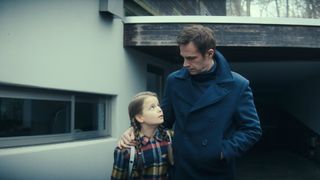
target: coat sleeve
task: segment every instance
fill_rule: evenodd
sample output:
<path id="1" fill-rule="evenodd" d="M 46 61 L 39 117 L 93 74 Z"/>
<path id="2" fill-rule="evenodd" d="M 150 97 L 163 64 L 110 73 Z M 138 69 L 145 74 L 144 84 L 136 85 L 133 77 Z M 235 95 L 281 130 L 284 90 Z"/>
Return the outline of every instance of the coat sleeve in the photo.
<path id="1" fill-rule="evenodd" d="M 249 86 L 249 81 L 246 80 L 243 86 L 238 105 L 237 104 L 236 110 L 234 116 L 234 121 L 236 130 L 234 132 L 228 139 L 223 140 L 222 149 L 223 156 L 228 162 L 232 158 L 242 155 L 246 151 L 257 142 L 260 138 L 262 133 L 259 119 L 254 103 L 253 99 L 253 95 L 250 87 Z"/>
<path id="2" fill-rule="evenodd" d="M 161 102 L 161 107 L 163 111 L 164 115 L 164 126 L 169 129 L 172 129 L 172 127 L 175 121 L 174 111 L 173 108 L 171 95 L 172 93 L 171 80 L 172 82 L 172 76 L 169 75 L 167 79 L 166 86 L 165 88 L 164 95 Z"/>
<path id="3" fill-rule="evenodd" d="M 114 159 L 113 168 L 111 176 L 111 180 L 126 180 L 128 177 L 129 156 L 129 154 L 127 150 L 122 150 L 117 147 L 114 152 Z"/>

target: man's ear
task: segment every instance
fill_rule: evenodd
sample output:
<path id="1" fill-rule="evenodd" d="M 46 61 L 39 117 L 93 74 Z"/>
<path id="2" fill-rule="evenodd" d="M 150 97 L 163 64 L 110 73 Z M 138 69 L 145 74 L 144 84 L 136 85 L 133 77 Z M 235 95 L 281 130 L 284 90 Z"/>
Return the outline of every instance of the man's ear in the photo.
<path id="1" fill-rule="evenodd" d="M 144 119 L 142 115 L 141 114 L 137 114 L 136 116 L 135 114 L 135 118 L 139 123 L 143 123 L 144 121 Z"/>
<path id="2" fill-rule="evenodd" d="M 215 50 L 213 49 L 209 49 L 208 51 L 208 55 L 211 57 L 213 57 L 215 52 Z"/>

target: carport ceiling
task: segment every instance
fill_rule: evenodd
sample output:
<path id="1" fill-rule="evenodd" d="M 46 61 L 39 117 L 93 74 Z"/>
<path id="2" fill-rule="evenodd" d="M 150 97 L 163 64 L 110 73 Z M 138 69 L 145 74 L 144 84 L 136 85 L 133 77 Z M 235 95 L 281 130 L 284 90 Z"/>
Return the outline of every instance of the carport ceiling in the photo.
<path id="1" fill-rule="evenodd" d="M 259 61 L 257 62 L 266 61 L 268 62 L 273 61 L 302 61 L 300 60 L 309 61 L 319 61 L 320 55 L 320 48 L 287 48 L 279 47 L 275 48 L 265 47 L 220 47 L 222 46 L 216 48 L 226 57 L 229 62 L 254 62 Z M 153 56 L 169 62 L 176 63 L 181 63 L 182 59 L 179 55 L 179 51 L 178 47 L 174 46 L 127 46 L 127 48 L 131 48 Z"/>
<path id="2" fill-rule="evenodd" d="M 294 88 L 311 79 L 313 79 L 320 75 L 320 58 L 319 61 L 282 61 L 274 62 L 276 61 L 268 62 L 232 62 L 231 67 L 234 71 L 238 72 L 250 80 L 251 86 L 255 92 L 260 93 L 278 93 L 287 92 Z M 316 79 L 314 82 L 317 83 Z"/>

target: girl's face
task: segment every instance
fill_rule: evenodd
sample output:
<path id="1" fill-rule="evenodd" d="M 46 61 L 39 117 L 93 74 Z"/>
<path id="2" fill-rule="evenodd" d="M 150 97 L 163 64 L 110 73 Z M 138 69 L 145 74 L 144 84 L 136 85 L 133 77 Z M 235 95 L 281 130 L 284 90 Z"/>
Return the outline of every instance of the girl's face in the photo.
<path id="1" fill-rule="evenodd" d="M 163 113 L 161 108 L 159 104 L 159 102 L 157 98 L 153 96 L 149 96 L 144 99 L 142 114 L 137 115 L 136 119 L 141 123 L 147 125 L 151 126 L 158 125 L 162 123 L 163 123 Z"/>

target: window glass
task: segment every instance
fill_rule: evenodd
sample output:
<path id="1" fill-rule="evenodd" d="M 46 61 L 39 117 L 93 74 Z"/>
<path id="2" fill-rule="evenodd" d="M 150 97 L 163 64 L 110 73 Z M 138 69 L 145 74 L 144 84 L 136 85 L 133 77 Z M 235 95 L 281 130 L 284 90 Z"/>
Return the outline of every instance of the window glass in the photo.
<path id="1" fill-rule="evenodd" d="M 0 137 L 24 136 L 35 135 L 53 134 L 70 132 L 70 102 L 66 101 L 39 100 L 27 99 L 5 98 L 0 98 Z"/>
<path id="2" fill-rule="evenodd" d="M 217 1 L 207 0 L 188 0 L 184 1 L 178 0 L 124 0 L 124 10 L 126 16 L 184 16 L 189 15 L 212 16 L 238 16 L 261 17 L 278 17 L 301 18 L 307 18 L 320 19 L 320 1 L 313 0 L 221 0 Z"/>
<path id="3" fill-rule="evenodd" d="M 76 132 L 87 131 L 91 131 L 98 130 L 100 126 L 100 128 L 105 129 L 105 104 L 99 102 L 99 99 L 91 100 L 86 99 L 82 98 L 76 98 L 75 109 L 75 130 Z"/>

